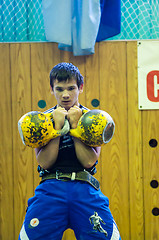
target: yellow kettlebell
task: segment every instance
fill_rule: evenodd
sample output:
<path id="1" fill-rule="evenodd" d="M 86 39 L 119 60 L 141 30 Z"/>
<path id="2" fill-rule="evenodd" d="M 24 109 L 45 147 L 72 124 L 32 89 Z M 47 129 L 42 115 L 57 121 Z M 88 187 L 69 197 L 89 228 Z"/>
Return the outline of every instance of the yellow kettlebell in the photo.
<path id="1" fill-rule="evenodd" d="M 53 126 L 53 117 L 52 113 L 44 113 L 37 111 L 32 111 L 22 116 L 18 122 L 18 131 L 19 129 L 20 136 L 24 145 L 34 148 L 43 146 L 47 144 L 50 140 L 59 136 L 63 136 L 69 132 L 70 126 L 68 120 L 65 120 L 64 127 L 60 130 L 55 130 Z"/>
<path id="2" fill-rule="evenodd" d="M 96 109 L 88 111 L 84 110 L 85 113 L 82 115 L 78 122 L 77 128 L 75 129 L 70 129 L 70 135 L 75 137 L 79 139 L 87 145 L 94 147 L 101 146 L 109 142 L 113 136 L 115 128 L 115 124 L 111 116 L 106 112 L 101 110 Z"/>

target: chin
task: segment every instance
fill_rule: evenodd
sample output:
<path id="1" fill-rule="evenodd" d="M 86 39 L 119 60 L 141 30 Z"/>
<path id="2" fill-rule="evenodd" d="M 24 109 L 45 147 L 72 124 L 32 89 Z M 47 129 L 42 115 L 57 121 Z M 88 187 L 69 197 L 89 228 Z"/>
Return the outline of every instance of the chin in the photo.
<path id="1" fill-rule="evenodd" d="M 66 106 L 62 106 L 67 110 L 71 109 L 70 108 L 74 106 L 75 105 L 64 105 Z"/>
<path id="2" fill-rule="evenodd" d="M 63 106 L 65 105 L 61 105 L 64 109 L 68 111 L 71 107 L 72 106 L 65 106 L 67 105 Z"/>

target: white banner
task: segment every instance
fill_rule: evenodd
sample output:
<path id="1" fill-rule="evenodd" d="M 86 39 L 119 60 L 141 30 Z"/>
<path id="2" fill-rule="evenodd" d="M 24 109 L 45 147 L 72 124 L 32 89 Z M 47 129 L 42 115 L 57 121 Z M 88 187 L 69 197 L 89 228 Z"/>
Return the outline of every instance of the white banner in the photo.
<path id="1" fill-rule="evenodd" d="M 140 110 L 149 109 L 159 109 L 159 41 L 147 40 L 143 41 L 138 41 L 138 100 L 139 108 Z"/>

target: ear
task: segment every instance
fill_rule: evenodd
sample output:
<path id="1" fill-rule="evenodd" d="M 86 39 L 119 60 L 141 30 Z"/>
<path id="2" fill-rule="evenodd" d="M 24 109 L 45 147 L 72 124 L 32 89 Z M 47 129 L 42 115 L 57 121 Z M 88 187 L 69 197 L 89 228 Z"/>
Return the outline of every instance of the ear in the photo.
<path id="1" fill-rule="evenodd" d="M 79 88 L 79 93 L 82 93 L 83 91 L 83 84 L 81 84 Z"/>
<path id="2" fill-rule="evenodd" d="M 50 86 L 51 94 L 54 95 L 54 92 L 52 86 Z"/>

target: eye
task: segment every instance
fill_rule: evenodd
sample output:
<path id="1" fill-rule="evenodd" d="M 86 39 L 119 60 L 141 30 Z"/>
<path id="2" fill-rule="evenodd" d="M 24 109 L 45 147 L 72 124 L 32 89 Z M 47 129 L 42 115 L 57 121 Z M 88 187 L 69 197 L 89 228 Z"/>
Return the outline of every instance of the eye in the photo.
<path id="1" fill-rule="evenodd" d="M 75 87 L 73 86 L 71 87 L 69 87 L 68 90 L 71 91 L 75 89 Z"/>
<path id="2" fill-rule="evenodd" d="M 56 91 L 61 92 L 63 91 L 63 89 L 59 87 L 58 88 L 57 86 Z"/>

